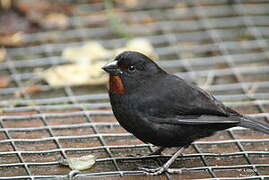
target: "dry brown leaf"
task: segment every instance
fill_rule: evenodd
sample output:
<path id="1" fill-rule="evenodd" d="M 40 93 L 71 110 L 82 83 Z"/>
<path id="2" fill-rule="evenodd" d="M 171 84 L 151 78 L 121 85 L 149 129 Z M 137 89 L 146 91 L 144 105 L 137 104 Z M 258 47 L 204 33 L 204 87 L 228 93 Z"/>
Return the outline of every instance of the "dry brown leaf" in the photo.
<path id="1" fill-rule="evenodd" d="M 5 76 L 0 76 L 0 88 L 5 88 L 9 86 L 10 82 L 10 81 L 9 77 Z"/>
<path id="2" fill-rule="evenodd" d="M 138 0 L 116 0 L 116 2 L 124 4 L 128 7 L 133 7 L 137 5 L 138 4 Z"/>
<path id="3" fill-rule="evenodd" d="M 142 19 L 141 23 L 144 24 L 151 24 L 155 22 L 156 20 L 152 17 L 144 17 L 146 18 Z"/>
<path id="4" fill-rule="evenodd" d="M 41 85 L 31 85 L 33 86 L 29 86 L 15 92 L 15 97 L 20 97 L 26 94 L 31 94 L 36 93 L 41 91 L 42 87 Z"/>
<path id="5" fill-rule="evenodd" d="M 53 3 L 49 1 L 45 0 L 37 0 L 39 1 L 31 0 L 32 1 L 26 0 L 20 0 L 15 2 L 15 4 L 18 9 L 29 17 L 32 14 L 38 14 L 38 16 L 42 16 L 51 12 L 58 12 L 67 14 L 71 14 L 73 10 L 73 3 L 72 3 L 65 1 L 53 1 Z"/>
<path id="6" fill-rule="evenodd" d="M 24 34 L 22 32 L 18 32 L 18 33 L 11 34 L 0 36 L 0 45 L 5 46 L 19 46 L 23 44 L 24 42 Z"/>
<path id="7" fill-rule="evenodd" d="M 41 73 L 41 76 L 47 81 L 49 85 L 55 87 L 66 86 L 71 85 L 69 86 L 82 85 L 96 85 L 103 84 L 107 82 L 108 78 L 106 74 L 101 68 L 105 63 L 106 62 L 97 62 L 99 63 L 91 64 L 75 64 L 63 65 L 51 68 Z"/>
<path id="8" fill-rule="evenodd" d="M 184 2 L 180 2 L 176 4 L 175 7 L 175 8 L 179 10 L 184 9 L 188 9 L 188 4 Z"/>
<path id="9" fill-rule="evenodd" d="M 64 14 L 60 13 L 51 13 L 47 15 L 42 19 L 41 23 L 43 27 L 44 26 L 46 28 L 53 28 L 66 29 L 68 27 L 69 23 L 68 17 Z"/>
<path id="10" fill-rule="evenodd" d="M 4 48 L 0 48 L 0 62 L 5 60 L 6 54 L 6 49 Z"/>
<path id="11" fill-rule="evenodd" d="M 2 0 L 1 3 L 2 8 L 7 9 L 11 8 L 12 5 L 12 1 L 10 0 Z"/>
<path id="12" fill-rule="evenodd" d="M 156 60 L 157 56 L 152 45 L 147 39 L 141 38 L 136 38 L 129 41 L 128 41 L 126 45 L 120 48 L 113 50 L 109 50 L 104 48 L 99 42 L 95 41 L 90 41 L 84 44 L 83 46 L 79 47 L 68 47 L 64 49 L 62 53 L 62 57 L 76 63 L 91 63 L 92 61 L 101 60 L 105 60 L 103 59 L 109 60 L 121 53 L 121 52 L 129 50 L 136 51 L 140 52 Z"/>
<path id="13" fill-rule="evenodd" d="M 104 84 L 107 82 L 108 78 L 107 74 L 101 69 L 103 65 L 107 63 L 106 61 L 101 61 L 104 59 L 109 60 L 120 53 L 128 50 L 137 51 L 142 53 L 148 56 L 153 59 L 158 58 L 151 43 L 146 39 L 141 38 L 137 38 L 127 42 L 126 46 L 115 50 L 109 50 L 104 48 L 101 44 L 96 41 L 91 41 L 86 43 L 80 47 L 69 47 L 65 49 L 62 53 L 62 57 L 69 60 L 75 64 L 62 65 L 48 69 L 40 73 L 41 77 L 47 81 L 49 85 L 54 87 L 67 86 L 90 85 L 95 85 Z"/>
<path id="14" fill-rule="evenodd" d="M 110 51 L 105 49 L 99 42 L 95 41 L 91 41 L 86 43 L 81 47 L 66 47 L 62 53 L 62 57 L 76 63 L 87 62 L 94 61 L 100 59 L 106 59 L 110 57 L 111 57 L 111 55 Z"/>
<path id="15" fill-rule="evenodd" d="M 69 158 L 61 160 L 60 159 L 60 164 L 67 166 L 68 166 L 73 170 L 84 170 L 89 169 L 95 164 L 96 160 L 95 156 L 91 155 L 86 155 L 88 156 L 74 157 Z"/>

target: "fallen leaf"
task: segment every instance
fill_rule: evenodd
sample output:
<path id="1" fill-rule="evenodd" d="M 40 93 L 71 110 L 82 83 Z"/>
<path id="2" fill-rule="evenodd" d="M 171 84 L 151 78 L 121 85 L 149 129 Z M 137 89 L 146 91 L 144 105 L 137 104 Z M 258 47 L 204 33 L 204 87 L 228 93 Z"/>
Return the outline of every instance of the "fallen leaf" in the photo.
<path id="1" fill-rule="evenodd" d="M 12 4 L 12 1 L 10 0 L 2 0 L 1 2 L 1 6 L 3 9 L 7 9 L 11 8 Z"/>
<path id="2" fill-rule="evenodd" d="M 4 48 L 0 48 L 0 62 L 5 60 L 6 54 L 6 49 Z"/>
<path id="3" fill-rule="evenodd" d="M 26 94 L 31 94 L 36 93 L 41 91 L 42 86 L 40 85 L 31 85 L 33 86 L 29 86 L 15 92 L 15 97 L 20 97 Z"/>
<path id="4" fill-rule="evenodd" d="M 156 20 L 152 17 L 144 17 L 146 18 L 142 19 L 141 23 L 144 24 L 151 24 L 155 22 Z"/>
<path id="5" fill-rule="evenodd" d="M 129 40 L 126 44 L 126 45 L 120 48 L 116 49 L 108 50 L 110 49 L 105 49 L 99 42 L 95 41 L 90 41 L 84 44 L 83 46 L 79 47 L 68 47 L 64 49 L 62 53 L 62 57 L 71 61 L 71 62 L 80 63 L 90 62 L 98 60 L 111 59 L 121 53 L 121 52 L 131 50 L 140 52 L 150 57 L 151 58 L 155 59 L 157 58 L 157 54 L 155 53 L 153 45 L 147 39 L 141 38 L 134 38 L 136 39 Z"/>
<path id="6" fill-rule="evenodd" d="M 42 17 L 41 25 L 46 28 L 53 28 L 66 29 L 68 27 L 69 23 L 68 17 L 64 14 L 60 13 L 51 13 L 47 15 L 43 18 Z"/>
<path id="7" fill-rule="evenodd" d="M 103 72 L 101 68 L 105 63 L 106 62 L 97 62 L 99 63 L 89 64 L 76 64 L 62 65 L 48 69 L 43 72 L 41 72 L 41 76 L 47 81 L 50 86 L 57 87 L 62 86 L 87 85 L 94 85 L 103 84 L 107 81 L 108 77 L 107 77 L 106 73 Z"/>
<path id="8" fill-rule="evenodd" d="M 116 0 L 117 3 L 121 3 L 126 5 L 128 7 L 133 7 L 137 5 L 138 4 L 138 0 Z"/>
<path id="9" fill-rule="evenodd" d="M 16 32 L 18 33 L 3 35 L 4 36 L 0 36 L 0 45 L 5 46 L 19 46 L 23 44 L 24 42 L 24 34 L 21 32 Z"/>
<path id="10" fill-rule="evenodd" d="M 87 156 L 76 157 L 60 160 L 60 162 L 59 163 L 63 165 L 68 166 L 73 170 L 84 170 L 89 169 L 95 164 L 96 160 L 95 156 L 91 155 L 87 155 Z"/>
<path id="11" fill-rule="evenodd" d="M 0 76 L 0 88 L 5 88 L 9 86 L 10 82 L 10 81 L 9 77 L 5 76 Z"/>
<path id="12" fill-rule="evenodd" d="M 58 12 L 66 14 L 72 14 L 74 5 L 75 4 L 70 2 L 64 1 L 54 1 L 53 3 L 49 1 L 45 0 L 41 0 L 37 1 L 33 0 L 20 0 L 15 3 L 14 3 L 17 9 L 18 9 L 24 14 L 26 14 L 26 16 L 31 18 L 31 16 L 35 14 L 36 15 L 42 17 L 46 14 L 48 14 L 52 12 Z"/>
<path id="13" fill-rule="evenodd" d="M 66 47 L 62 53 L 62 57 L 69 60 L 73 62 L 79 63 L 84 62 L 94 61 L 100 59 L 106 59 L 110 57 L 111 57 L 111 55 L 110 51 L 105 49 L 99 42 L 95 41 L 91 41 L 86 43 L 81 47 Z"/>
<path id="14" fill-rule="evenodd" d="M 175 9 L 179 10 L 186 9 L 187 11 L 188 7 L 188 4 L 184 2 L 180 2 L 175 5 Z"/>
<path id="15" fill-rule="evenodd" d="M 152 45 L 147 39 L 141 38 L 137 38 L 127 42 L 126 46 L 116 49 L 109 50 L 104 48 L 99 42 L 95 41 L 91 41 L 86 43 L 80 47 L 68 47 L 64 49 L 62 53 L 62 57 L 74 63 L 72 64 L 55 66 L 39 73 L 44 80 L 51 86 L 56 87 L 67 86 L 90 85 L 95 85 L 104 84 L 107 82 L 108 78 L 107 74 L 101 69 L 104 64 L 106 64 L 108 60 L 110 60 L 121 52 L 129 50 L 136 51 L 140 52 L 148 56 L 153 59 L 157 59 L 157 56 Z M 104 61 L 105 58 L 107 61 Z"/>

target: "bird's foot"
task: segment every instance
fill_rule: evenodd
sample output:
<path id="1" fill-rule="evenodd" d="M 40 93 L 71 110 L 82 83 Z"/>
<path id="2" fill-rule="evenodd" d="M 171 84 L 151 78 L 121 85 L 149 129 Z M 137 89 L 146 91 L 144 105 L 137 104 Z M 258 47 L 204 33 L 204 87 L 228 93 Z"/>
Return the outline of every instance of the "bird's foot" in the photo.
<path id="1" fill-rule="evenodd" d="M 167 170 L 163 167 L 161 167 L 153 169 L 149 168 L 138 168 L 141 170 L 147 175 L 159 175 L 166 171 Z"/>
<path id="2" fill-rule="evenodd" d="M 151 176 L 158 175 L 159 175 L 165 172 L 167 172 L 171 174 L 178 174 L 182 173 L 182 171 L 184 168 L 179 169 L 169 168 L 168 169 L 163 167 L 160 167 L 158 168 L 153 169 L 149 168 L 138 168 L 141 170 L 147 175 L 153 175 Z"/>
<path id="3" fill-rule="evenodd" d="M 160 147 L 153 152 L 148 155 L 149 156 L 157 155 L 161 155 L 162 153 L 166 148 L 164 147 Z"/>

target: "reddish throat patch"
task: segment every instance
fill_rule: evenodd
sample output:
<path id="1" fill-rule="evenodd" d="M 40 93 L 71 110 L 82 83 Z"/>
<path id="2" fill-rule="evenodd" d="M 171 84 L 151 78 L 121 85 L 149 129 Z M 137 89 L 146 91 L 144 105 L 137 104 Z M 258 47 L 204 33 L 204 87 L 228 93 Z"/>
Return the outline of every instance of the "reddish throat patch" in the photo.
<path id="1" fill-rule="evenodd" d="M 118 76 L 116 76 L 110 75 L 109 82 L 109 90 L 114 93 L 119 94 L 124 94 L 125 92 L 124 93 L 124 88 L 123 83 L 120 77 Z"/>

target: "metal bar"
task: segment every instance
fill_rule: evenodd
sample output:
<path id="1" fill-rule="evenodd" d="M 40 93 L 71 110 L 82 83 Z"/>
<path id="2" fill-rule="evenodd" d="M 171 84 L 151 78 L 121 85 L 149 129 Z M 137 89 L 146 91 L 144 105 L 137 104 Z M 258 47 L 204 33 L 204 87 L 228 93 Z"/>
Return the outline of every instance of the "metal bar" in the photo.
<path id="1" fill-rule="evenodd" d="M 57 108 L 57 104 L 67 103 L 71 100 L 65 97 L 56 97 L 58 98 L 37 99 L 27 100 L 21 99 L 18 103 L 17 101 L 9 100 L 0 101 L 0 106 L 6 107 L 11 106 L 13 106 L 17 104 L 24 105 L 29 105 L 33 103 L 37 105 L 44 105 L 41 107 L 46 108 L 45 104 L 46 105 L 51 104 L 56 104 L 50 106 L 56 106 Z M 93 94 L 89 95 L 84 95 L 72 96 L 81 104 L 85 103 L 83 102 L 85 101 L 98 100 L 108 100 L 108 95 L 106 94 Z M 209 89 L 213 91 L 218 91 L 239 90 L 240 88 L 240 83 L 235 83 L 231 84 L 224 84 L 207 86 L 207 89 Z M 245 99 L 247 96 L 244 94 L 233 94 L 229 95 L 215 95 L 216 98 L 222 100 L 226 101 L 233 100 L 238 100 Z M 268 99 L 268 97 L 269 93 L 256 93 L 252 95 L 255 99 Z M 85 107 L 90 108 L 90 107 L 95 108 L 105 106 L 110 104 L 106 103 L 90 103 L 89 105 L 85 104 Z M 253 83 L 255 84 L 259 87 L 267 88 L 269 84 L 269 82 L 265 81 L 266 82 L 261 82 Z M 243 83 L 245 87 L 250 87 L 254 85 L 251 82 L 249 83 Z M 64 109 L 73 105 L 67 105 L 63 104 L 62 106 Z M 33 107 L 13 107 L 18 109 L 22 108 L 35 108 Z M 76 105 L 72 106 L 74 107 L 76 107 Z"/>
<path id="2" fill-rule="evenodd" d="M 183 157 L 190 158 L 199 157 L 202 155 L 206 157 L 220 157 L 233 156 L 237 156 L 244 155 L 244 152 L 234 152 L 232 153 L 224 153 L 220 154 L 210 153 L 199 153 L 185 154 L 181 156 Z M 35 151 L 19 151 L 1 152 L 0 155 L 10 155 L 18 153 L 25 154 L 43 154 L 47 153 L 47 154 L 56 152 L 60 152 L 60 150 L 58 149 L 51 149 L 53 150 Z M 164 155 L 154 155 L 156 156 L 152 156 L 132 157 L 116 157 L 117 159 L 126 160 L 148 159 L 153 158 L 169 158 L 172 156 Z M 138 148 L 146 148 L 151 145 L 145 144 L 140 144 L 136 145 L 131 145 L 111 146 L 105 146 L 113 149 L 119 149 Z M 64 147 L 65 151 L 84 151 L 101 150 L 105 148 L 104 146 L 96 146 L 98 147 L 82 148 L 65 148 Z M 249 155 L 253 155 L 268 156 L 268 152 L 266 151 L 247 151 L 245 152 Z M 104 158 L 106 159 L 98 159 L 98 161 L 105 161 L 109 158 Z M 251 142 L 257 142 L 255 141 L 248 141 Z M 18 163 L 13 163 L 16 164 Z"/>
<path id="3" fill-rule="evenodd" d="M 233 69 L 242 73 L 249 73 L 253 74 L 268 73 L 269 71 L 269 65 L 263 65 L 265 66 L 251 67 L 236 67 L 236 65 Z M 216 75 L 217 76 L 221 76 L 228 75 L 232 74 L 233 70 L 230 68 L 226 68 L 228 69 L 222 69 L 217 71 L 214 69 L 204 70 L 200 71 L 196 71 L 194 72 L 198 75 L 196 76 L 204 76 L 210 72 L 214 72 Z M 35 73 L 23 73 L 19 74 L 20 73 L 11 76 L 11 80 L 17 79 L 21 80 L 36 79 L 41 79 L 40 75 L 39 75 Z M 166 62 L 160 63 L 164 68 L 175 67 L 183 67 L 184 65 L 185 64 L 190 63 L 186 60 L 179 63 L 176 63 L 176 61 L 172 62 L 172 61 L 166 63 L 168 64 L 163 64 Z M 187 72 L 175 73 L 176 75 L 181 76 L 185 78 L 191 74 L 195 73 L 193 72 L 195 71 L 191 71 Z M 252 56 L 246 55 L 245 58 L 246 56 L 248 58 Z M 208 65 L 206 63 L 202 65 Z M 14 90 L 14 88 L 11 88 L 11 90 Z M 213 64 L 212 62 L 209 64 Z M 244 57 L 244 56 L 242 57 L 243 59 Z M 201 57 L 200 60 L 202 60 Z M 213 58 L 212 58 L 213 60 L 215 59 Z M 3 91 L 6 92 L 6 90 Z M 262 58 L 261 61 L 263 60 Z M 215 61 L 214 64 L 216 63 Z M 1 94 L 1 90 L 0 92 Z"/>

